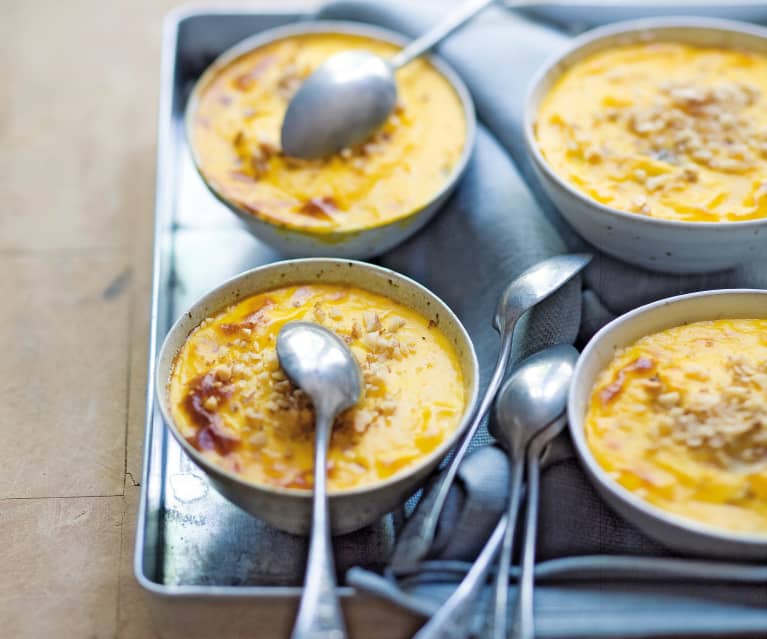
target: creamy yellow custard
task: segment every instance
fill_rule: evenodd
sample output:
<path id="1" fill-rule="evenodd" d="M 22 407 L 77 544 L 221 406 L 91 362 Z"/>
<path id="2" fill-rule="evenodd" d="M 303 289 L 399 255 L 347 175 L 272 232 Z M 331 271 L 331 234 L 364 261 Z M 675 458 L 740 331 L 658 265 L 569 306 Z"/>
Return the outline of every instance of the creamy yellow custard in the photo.
<path id="1" fill-rule="evenodd" d="M 586 422 L 586 435 L 589 446 L 599 464 L 627 489 L 663 510 L 725 530 L 744 533 L 767 534 L 767 319 L 727 319 L 692 323 L 653 334 L 618 352 L 612 362 L 598 377 L 590 401 Z"/>
<path id="2" fill-rule="evenodd" d="M 300 160 L 284 156 L 280 149 L 280 131 L 287 104 L 302 81 L 332 54 L 361 48 L 387 58 L 399 49 L 385 42 L 361 36 L 341 34 L 307 34 L 285 38 L 246 53 L 216 73 L 200 90 L 199 103 L 190 124 L 191 141 L 200 169 L 207 180 L 222 197 L 254 215 L 279 224 L 309 229 L 315 232 L 349 231 L 374 227 L 405 217 L 426 205 L 447 182 L 463 152 L 467 135 L 467 125 L 461 100 L 447 79 L 425 59 L 415 60 L 396 73 L 399 103 L 389 120 L 367 142 L 320 160 Z"/>
<path id="3" fill-rule="evenodd" d="M 692 222 L 740 221 L 767 217 L 767 55 L 732 49 L 701 47 L 676 43 L 646 43 L 615 47 L 592 55 L 574 64 L 557 80 L 541 103 L 535 127 L 536 141 L 545 159 L 559 176 L 595 201 L 628 212 L 665 219 Z"/>
<path id="4" fill-rule="evenodd" d="M 284 323 L 295 320 L 314 321 L 334 331 L 348 343 L 364 373 L 364 391 L 361 401 L 336 419 L 328 454 L 328 481 L 331 491 L 368 485 L 392 476 L 435 450 L 457 427 L 466 405 L 462 371 L 455 349 L 433 321 L 388 298 L 358 288 L 335 285 L 311 284 L 279 288 L 247 299 L 205 320 L 191 332 L 176 358 L 169 383 L 170 410 L 177 429 L 204 457 L 251 482 L 289 488 L 309 488 L 313 485 L 314 413 L 307 396 L 287 379 L 280 368 L 275 351 L 276 336 Z"/>

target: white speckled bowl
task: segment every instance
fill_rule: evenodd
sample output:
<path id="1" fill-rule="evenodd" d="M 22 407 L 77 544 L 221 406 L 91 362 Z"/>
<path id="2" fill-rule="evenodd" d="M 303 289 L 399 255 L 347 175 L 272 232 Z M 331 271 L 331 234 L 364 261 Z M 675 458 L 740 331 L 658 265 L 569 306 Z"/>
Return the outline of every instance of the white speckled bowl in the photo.
<path id="1" fill-rule="evenodd" d="M 584 422 L 595 381 L 600 372 L 606 368 L 617 350 L 630 345 L 647 335 L 689 322 L 730 318 L 767 318 L 767 290 L 744 290 L 707 291 L 669 298 L 641 307 L 618 318 L 599 331 L 584 349 L 576 367 L 568 401 L 569 428 L 576 451 L 584 469 L 599 493 L 613 509 L 648 535 L 680 553 L 747 560 L 767 560 L 767 535 L 736 534 L 669 513 L 645 501 L 615 481 L 594 458 L 586 441 L 584 429 Z"/>
<path id="2" fill-rule="evenodd" d="M 541 153 L 536 142 L 534 127 L 541 102 L 558 78 L 573 65 L 591 54 L 619 45 L 650 41 L 673 41 L 700 45 L 744 48 L 767 54 L 767 29 L 748 24 L 725 20 L 697 18 L 664 18 L 624 22 L 593 30 L 575 39 L 569 48 L 544 65 L 533 79 L 525 103 L 524 130 L 526 147 L 532 158 L 535 171 L 544 189 L 565 218 L 585 239 L 612 256 L 655 271 L 682 273 L 708 272 L 726 269 L 760 256 L 767 250 L 767 219 L 732 222 L 685 222 L 664 220 L 622 211 L 593 200 L 555 173 Z"/>
<path id="3" fill-rule="evenodd" d="M 199 300 L 177 320 L 166 337 L 159 354 L 156 372 L 158 401 L 164 418 L 175 438 L 192 460 L 205 472 L 216 489 L 235 504 L 280 529 L 297 534 L 308 534 L 311 514 L 311 491 L 282 488 L 251 483 L 207 460 L 181 436 L 174 426 L 169 405 L 167 387 L 175 357 L 191 331 L 209 316 L 250 296 L 281 286 L 310 282 L 348 284 L 386 296 L 434 320 L 455 348 L 461 364 L 465 383 L 466 405 L 462 419 L 454 432 L 433 452 L 384 481 L 368 486 L 329 493 L 333 533 L 340 534 L 354 531 L 372 523 L 401 504 L 417 490 L 464 431 L 474 411 L 477 398 L 479 374 L 478 364 L 472 342 L 459 320 L 441 300 L 427 289 L 414 281 L 388 269 L 359 262 L 331 259 L 304 259 L 277 262 L 242 273 L 214 289 Z"/>
<path id="4" fill-rule="evenodd" d="M 429 56 L 429 61 L 450 83 L 461 101 L 466 121 L 466 139 L 462 155 L 440 189 L 422 206 L 399 218 L 361 229 L 321 232 L 295 224 L 283 224 L 268 217 L 254 214 L 242 208 L 222 195 L 206 179 L 200 168 L 200 163 L 192 145 L 191 126 L 197 107 L 200 92 L 215 74 L 234 60 L 250 51 L 282 38 L 309 33 L 346 33 L 370 37 L 403 46 L 411 40 L 401 34 L 363 23 L 336 21 L 307 21 L 267 30 L 243 41 L 220 55 L 207 69 L 196 83 L 187 103 L 185 118 L 187 138 L 195 166 L 209 190 L 218 199 L 240 218 L 251 233 L 288 257 L 332 256 L 342 258 L 355 258 L 364 259 L 381 254 L 400 243 L 421 229 L 436 213 L 456 187 L 466 168 L 473 149 L 476 131 L 476 118 L 471 95 L 460 77 L 443 61 L 435 56 Z"/>

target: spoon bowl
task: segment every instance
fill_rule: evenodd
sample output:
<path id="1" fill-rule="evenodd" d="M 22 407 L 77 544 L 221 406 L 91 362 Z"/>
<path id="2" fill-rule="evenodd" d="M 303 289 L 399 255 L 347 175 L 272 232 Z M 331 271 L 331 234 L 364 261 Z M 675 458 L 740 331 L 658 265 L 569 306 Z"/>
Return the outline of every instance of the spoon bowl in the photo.
<path id="1" fill-rule="evenodd" d="M 579 352 L 570 345 L 560 344 L 538 352 L 527 359 L 524 363 L 506 382 L 499 393 L 489 426 L 490 432 L 509 453 L 521 457 L 532 439 L 541 429 L 554 421 L 565 411 L 570 383 Z"/>
<path id="2" fill-rule="evenodd" d="M 304 159 L 317 158 L 332 154 L 367 139 L 388 118 L 395 106 L 397 95 L 395 70 L 427 52 L 439 42 L 496 0 L 466 0 L 435 26 L 388 60 L 364 51 L 343 52 L 328 59 L 307 78 L 290 101 L 281 130 L 281 147 L 289 155 Z"/>
<path id="3" fill-rule="evenodd" d="M 305 80 L 296 96 L 290 102 L 284 118 L 281 133 L 282 149 L 290 156 L 308 159 L 331 154 L 364 141 L 386 121 L 394 108 L 397 98 L 397 87 L 392 68 L 384 59 L 366 51 L 354 50 L 333 55 Z"/>
<path id="4" fill-rule="evenodd" d="M 312 400 L 317 413 L 324 411 L 335 415 L 356 404 L 361 396 L 362 376 L 358 363 L 346 344 L 334 333 L 320 325 L 307 322 L 297 321 L 284 324 L 278 335 L 276 349 L 280 364 L 284 372 L 292 381 L 309 395 Z"/>

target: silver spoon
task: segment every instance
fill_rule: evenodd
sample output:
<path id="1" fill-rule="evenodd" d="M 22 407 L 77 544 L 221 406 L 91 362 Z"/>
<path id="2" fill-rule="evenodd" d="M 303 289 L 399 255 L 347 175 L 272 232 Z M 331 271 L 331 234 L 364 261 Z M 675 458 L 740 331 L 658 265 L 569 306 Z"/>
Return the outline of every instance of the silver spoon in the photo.
<path id="1" fill-rule="evenodd" d="M 395 106 L 397 98 L 395 71 L 432 48 L 444 38 L 495 0 L 469 0 L 452 12 L 442 21 L 388 60 L 362 50 L 348 51 L 334 55 L 317 68 L 302 84 L 289 103 L 283 122 L 281 133 L 282 150 L 288 155 L 300 158 L 317 158 L 337 152 L 365 140 L 386 121 Z"/>
<path id="2" fill-rule="evenodd" d="M 451 461 L 444 473 L 426 487 L 417 507 L 405 524 L 391 558 L 390 567 L 394 573 L 406 573 L 414 571 L 420 561 L 426 557 L 432 545 L 440 516 L 452 483 L 484 416 L 492 403 L 505 374 L 511 351 L 514 328 L 521 317 L 526 311 L 554 293 L 581 271 L 593 257 L 588 254 L 564 254 L 547 259 L 526 270 L 507 287 L 498 304 L 493 322 L 495 328 L 501 336 L 499 351 L 494 370 L 482 400 Z"/>
<path id="3" fill-rule="evenodd" d="M 496 403 L 494 414 L 495 419 L 491 421 L 490 431 L 508 453 L 511 466 L 508 519 L 513 524 L 506 526 L 496 579 L 493 601 L 492 630 L 488 635 L 494 639 L 507 639 L 507 629 L 509 572 L 514 545 L 515 525 L 521 501 L 525 456 L 532 439 L 545 427 L 545 432 L 549 431 L 549 426 L 565 413 L 568 392 L 578 354 L 577 350 L 569 345 L 559 345 L 538 353 L 529 359 L 529 366 L 525 367 L 526 381 L 525 386 L 505 384 Z M 525 392 L 526 387 L 534 389 L 534 393 Z M 538 424 L 537 431 L 530 427 Z"/>
<path id="4" fill-rule="evenodd" d="M 416 635 L 413 639 L 465 639 L 470 633 L 478 598 L 502 543 L 510 558 L 516 519 L 520 504 L 525 452 L 531 441 L 554 421 L 563 418 L 567 394 L 578 353 L 571 345 L 558 345 L 546 349 L 526 359 L 505 383 L 499 394 L 495 409 L 493 432 L 506 448 L 513 463 L 508 511 L 501 519 L 474 563 L 455 591 Z M 508 584 L 508 562 L 504 574 Z M 507 589 L 503 596 L 507 598 Z"/>
<path id="5" fill-rule="evenodd" d="M 537 521 L 539 501 L 540 459 L 546 447 L 564 428 L 567 422 L 564 416 L 551 424 L 532 440 L 527 451 L 527 502 L 524 532 L 525 540 L 522 552 L 521 565 L 516 602 L 512 617 L 511 635 L 516 639 L 534 639 L 534 609 L 533 605 L 534 587 L 535 554 L 537 530 Z"/>
<path id="6" fill-rule="evenodd" d="M 326 472 L 328 447 L 333 424 L 337 415 L 357 403 L 361 395 L 362 377 L 357 361 L 344 342 L 333 333 L 320 325 L 304 322 L 291 322 L 284 325 L 278 334 L 276 348 L 279 361 L 284 373 L 311 398 L 316 416 L 313 502 L 311 534 L 303 592 L 291 639 L 342 639 L 347 636 L 336 589 L 336 580 L 331 539 Z"/>

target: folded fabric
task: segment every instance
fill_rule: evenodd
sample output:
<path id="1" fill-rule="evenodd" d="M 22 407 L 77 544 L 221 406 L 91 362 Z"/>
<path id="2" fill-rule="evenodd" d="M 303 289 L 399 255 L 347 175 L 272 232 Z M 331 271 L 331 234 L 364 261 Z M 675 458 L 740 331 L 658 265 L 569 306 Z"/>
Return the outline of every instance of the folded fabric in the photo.
<path id="1" fill-rule="evenodd" d="M 767 257 L 724 273 L 684 276 L 652 273 L 598 253 L 574 233 L 540 190 L 522 144 L 522 103 L 531 75 L 545 59 L 569 43 L 568 34 L 499 8 L 493 8 L 449 38 L 438 51 L 457 70 L 473 94 L 480 123 L 474 156 L 459 189 L 431 224 L 409 241 L 380 258 L 381 262 L 422 282 L 443 298 L 459 315 L 475 342 L 485 383 L 495 359 L 498 341 L 490 323 L 501 290 L 532 263 L 563 251 L 590 250 L 597 256 L 585 274 L 586 290 L 580 295 L 581 281 L 575 281 L 530 313 L 515 334 L 514 361 L 551 343 L 584 341 L 615 315 L 662 297 L 698 290 L 733 287 L 767 288 Z M 738 629 L 726 621 L 740 605 L 748 614 L 748 629 L 767 628 L 767 615 L 753 603 L 767 605 L 767 590 L 760 586 L 742 589 L 743 597 L 720 587 L 702 586 L 692 596 L 669 600 L 641 585 L 614 590 L 606 619 L 593 618 L 607 592 L 599 586 L 569 599 L 566 590 L 549 590 L 544 606 L 567 609 L 561 619 L 555 614 L 543 620 L 545 634 L 565 634 L 562 623 L 571 623 L 571 635 L 602 637 L 621 627 L 620 610 L 643 609 L 630 614 L 632 626 L 622 625 L 626 635 Z M 666 551 L 609 510 L 598 497 L 573 458 L 554 465 L 543 475 L 538 559 L 594 553 L 666 555 Z M 347 0 L 333 3 L 320 11 L 320 18 L 364 21 L 415 36 L 437 21 L 445 11 L 441 4 L 367 0 Z M 432 590 L 419 590 L 416 597 L 444 598 L 452 586 L 437 583 Z M 442 527 L 454 528 L 460 508 L 443 516 Z M 478 447 L 491 439 L 484 429 L 473 442 Z M 660 622 L 647 605 L 669 612 Z M 706 623 L 685 626 L 684 621 L 698 615 Z M 438 556 L 451 557 L 449 546 Z M 425 602 L 409 601 L 413 610 Z M 578 610 L 589 610 L 586 618 Z"/>

